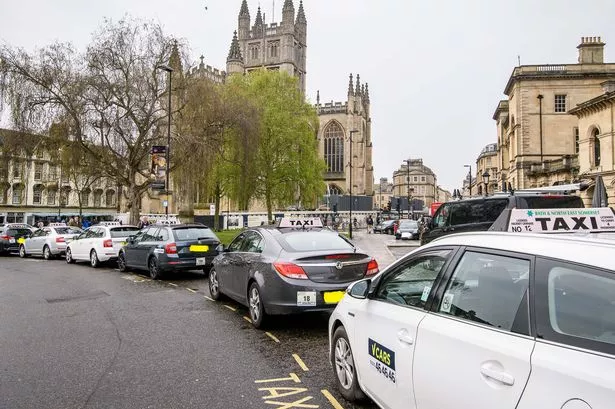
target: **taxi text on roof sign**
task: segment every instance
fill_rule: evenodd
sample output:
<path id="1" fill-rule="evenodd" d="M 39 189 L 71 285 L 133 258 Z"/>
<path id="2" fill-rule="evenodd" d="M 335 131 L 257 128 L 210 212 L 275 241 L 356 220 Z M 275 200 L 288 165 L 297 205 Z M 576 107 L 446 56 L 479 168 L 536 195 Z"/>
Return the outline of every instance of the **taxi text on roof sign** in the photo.
<path id="1" fill-rule="evenodd" d="M 510 217 L 508 231 L 517 233 L 522 232 L 569 232 L 574 231 L 597 232 L 602 232 L 615 231 L 615 215 L 610 208 L 580 208 L 578 209 L 512 209 Z"/>
<path id="2" fill-rule="evenodd" d="M 278 228 L 286 228 L 319 227 L 323 227 L 322 222 L 319 218 L 304 219 L 281 218 Z"/>

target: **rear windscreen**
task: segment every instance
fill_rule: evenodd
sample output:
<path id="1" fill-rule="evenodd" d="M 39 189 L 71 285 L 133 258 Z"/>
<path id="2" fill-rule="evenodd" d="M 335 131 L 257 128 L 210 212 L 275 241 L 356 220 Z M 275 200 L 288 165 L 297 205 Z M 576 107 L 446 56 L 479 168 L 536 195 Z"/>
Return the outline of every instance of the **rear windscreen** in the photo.
<path id="1" fill-rule="evenodd" d="M 131 227 L 127 226 L 125 227 L 116 227 L 110 228 L 110 234 L 111 238 L 121 238 L 128 237 L 135 234 L 140 230 L 136 227 Z"/>
<path id="2" fill-rule="evenodd" d="M 276 237 L 285 250 L 293 252 L 308 252 L 315 251 L 338 250 L 354 250 L 353 246 L 337 234 L 326 232 L 306 232 L 290 232 Z"/>
<path id="3" fill-rule="evenodd" d="M 13 228 L 9 228 L 7 231 L 7 236 L 11 237 L 31 235 L 31 230 L 27 229 Z"/>
<path id="4" fill-rule="evenodd" d="M 205 238 L 209 238 L 213 239 L 218 240 L 216 236 L 211 229 L 204 227 L 188 227 L 182 228 L 173 229 L 173 233 L 176 241 L 188 241 L 201 239 Z"/>
<path id="5" fill-rule="evenodd" d="M 507 206 L 508 204 L 508 198 L 504 199 L 494 199 L 452 203 L 450 207 L 450 225 L 457 225 L 483 223 L 493 223 Z"/>
<path id="6" fill-rule="evenodd" d="M 533 197 L 519 197 L 519 208 L 536 209 L 548 209 L 571 208 L 583 208 L 585 207 L 581 198 L 577 196 L 537 196 Z"/>
<path id="7" fill-rule="evenodd" d="M 79 234 L 83 231 L 81 229 L 70 227 L 57 227 L 59 228 L 54 228 L 56 233 L 60 235 L 71 234 Z"/>

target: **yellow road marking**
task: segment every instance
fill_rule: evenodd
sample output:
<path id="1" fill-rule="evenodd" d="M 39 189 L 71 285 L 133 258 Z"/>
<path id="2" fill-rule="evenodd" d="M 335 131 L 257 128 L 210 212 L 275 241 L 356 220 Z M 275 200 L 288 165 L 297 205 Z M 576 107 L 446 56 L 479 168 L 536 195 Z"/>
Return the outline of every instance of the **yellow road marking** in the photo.
<path id="1" fill-rule="evenodd" d="M 301 381 L 299 377 L 294 373 L 290 373 L 288 378 L 279 378 L 269 379 L 259 380 L 255 380 L 255 383 L 259 384 L 262 383 L 268 383 L 275 382 L 288 381 L 292 380 L 296 383 L 301 383 Z"/>
<path id="2" fill-rule="evenodd" d="M 307 396 L 303 398 L 296 401 L 287 403 L 288 402 L 274 401 L 265 401 L 266 404 L 275 405 L 277 406 L 277 409 L 306 408 L 311 408 L 315 409 L 319 408 L 319 405 L 306 404 L 304 403 L 314 398 L 311 396 Z"/>
<path id="3" fill-rule="evenodd" d="M 227 305 L 223 305 L 230 310 L 235 312 L 236 311 L 237 311 L 234 307 Z"/>
<path id="4" fill-rule="evenodd" d="M 252 323 L 252 321 L 249 317 L 245 316 L 242 317 L 247 321 L 247 322 Z"/>
<path id="5" fill-rule="evenodd" d="M 305 363 L 303 361 L 298 355 L 299 354 L 292 354 L 293 357 L 303 371 L 309 371 L 309 369 Z"/>
<path id="6" fill-rule="evenodd" d="M 186 288 L 187 290 L 193 293 L 197 293 L 198 292 L 190 288 Z"/>
<path id="7" fill-rule="evenodd" d="M 178 287 L 178 285 L 174 283 L 169 283 L 167 284 L 175 287 Z"/>
<path id="8" fill-rule="evenodd" d="M 213 302 L 214 300 L 211 298 L 207 296 L 204 296 L 204 298 L 208 300 Z"/>
<path id="9" fill-rule="evenodd" d="M 279 339 L 269 332 L 265 332 L 266 335 L 271 338 L 274 342 L 279 343 L 280 343 Z"/>
<path id="10" fill-rule="evenodd" d="M 327 389 L 322 389 L 321 392 L 329 402 L 330 402 L 334 409 L 344 409 L 341 405 L 331 394 Z"/>

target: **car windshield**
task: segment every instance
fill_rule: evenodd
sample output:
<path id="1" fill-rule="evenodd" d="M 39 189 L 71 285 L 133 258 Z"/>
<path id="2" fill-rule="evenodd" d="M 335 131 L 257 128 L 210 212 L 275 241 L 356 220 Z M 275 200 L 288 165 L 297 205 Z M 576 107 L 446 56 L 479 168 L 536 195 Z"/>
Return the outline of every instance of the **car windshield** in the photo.
<path id="1" fill-rule="evenodd" d="M 82 233 L 82 230 L 78 228 L 74 227 L 56 227 L 58 228 L 54 228 L 55 232 L 60 235 L 71 234 L 78 234 Z"/>
<path id="2" fill-rule="evenodd" d="M 418 227 L 418 225 L 416 221 L 403 221 L 405 222 L 401 222 L 400 227 L 402 229 L 413 229 Z"/>
<path id="3" fill-rule="evenodd" d="M 183 227 L 179 228 L 173 229 L 173 233 L 177 241 L 185 241 L 196 240 L 204 238 L 218 239 L 215 235 L 212 230 L 206 227 Z"/>
<path id="4" fill-rule="evenodd" d="M 298 231 L 284 234 L 277 237 L 279 242 L 285 250 L 292 252 L 309 252 L 313 251 L 340 250 L 354 250 L 353 246 L 348 242 L 338 235 L 330 232 L 320 231 L 308 231 L 304 232 Z"/>
<path id="5" fill-rule="evenodd" d="M 525 208 L 532 209 L 543 209 L 566 208 L 583 208 L 585 207 L 582 200 L 579 196 L 536 196 L 534 197 L 520 197 L 519 200 L 521 203 L 525 202 Z"/>
<path id="6" fill-rule="evenodd" d="M 130 226 L 126 226 L 122 227 L 114 227 L 110 229 L 110 232 L 111 238 L 124 238 L 134 234 L 139 231 L 139 228 Z"/>

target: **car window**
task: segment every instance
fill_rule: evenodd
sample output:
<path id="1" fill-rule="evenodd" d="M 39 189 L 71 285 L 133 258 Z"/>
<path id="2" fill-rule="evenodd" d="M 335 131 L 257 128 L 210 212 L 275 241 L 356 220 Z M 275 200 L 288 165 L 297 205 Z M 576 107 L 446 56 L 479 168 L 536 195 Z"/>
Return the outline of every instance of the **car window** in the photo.
<path id="1" fill-rule="evenodd" d="M 217 239 L 217 237 L 212 230 L 206 227 L 201 227 L 196 226 L 192 227 L 185 227 L 177 228 L 173 229 L 173 233 L 177 241 L 189 241 L 201 239 L 206 238 Z"/>
<path id="2" fill-rule="evenodd" d="M 228 248 L 229 252 L 235 252 L 240 251 L 241 247 L 242 247 L 243 241 L 246 236 L 244 233 L 242 233 L 234 239 Z"/>
<path id="3" fill-rule="evenodd" d="M 119 227 L 114 227 L 110 228 L 110 237 L 113 238 L 125 238 L 138 233 L 139 232 L 139 228 L 138 227 L 130 226 L 121 226 Z"/>
<path id="4" fill-rule="evenodd" d="M 421 308 L 423 309 L 436 279 L 446 263 L 451 254 L 451 250 L 442 250 L 423 254 L 415 258 L 412 258 L 389 273 L 383 278 L 375 294 L 375 299 Z"/>
<path id="5" fill-rule="evenodd" d="M 34 231 L 31 236 L 32 238 L 39 237 L 44 235 L 44 231 L 39 229 L 39 230 Z"/>
<path id="6" fill-rule="evenodd" d="M 439 208 L 434 216 L 433 222 L 436 227 L 443 227 L 449 225 L 449 219 L 450 213 L 451 203 L 445 203 Z"/>
<path id="7" fill-rule="evenodd" d="M 156 232 L 160 229 L 152 227 L 151 227 L 144 229 L 140 237 L 140 241 L 143 242 L 147 242 L 156 241 Z"/>
<path id="8" fill-rule="evenodd" d="M 248 232 L 245 239 L 241 247 L 241 252 L 261 253 L 263 249 L 263 239 L 261 235 L 255 232 Z"/>
<path id="9" fill-rule="evenodd" d="M 96 238 L 104 238 L 106 235 L 106 230 L 103 228 L 94 228 L 94 233 L 93 237 Z"/>
<path id="10" fill-rule="evenodd" d="M 518 198 L 520 208 L 535 209 L 544 209 L 567 208 L 585 208 L 584 204 L 582 200 L 579 196 L 569 195 L 571 196 L 543 196 L 521 197 Z"/>
<path id="11" fill-rule="evenodd" d="M 605 272 L 587 267 L 547 260 L 540 261 L 537 276 L 537 293 L 536 300 L 538 317 L 537 322 L 539 336 L 546 339 L 566 344 L 613 354 L 615 353 L 615 276 L 610 272 Z"/>
<path id="12" fill-rule="evenodd" d="M 160 228 L 158 235 L 159 241 L 168 241 L 169 239 L 168 229 L 166 228 Z"/>
<path id="13" fill-rule="evenodd" d="M 305 252 L 329 250 L 333 250 L 346 251 L 354 249 L 352 245 L 337 234 L 327 231 L 294 231 L 285 233 L 276 237 L 280 244 L 286 251 L 295 252 Z"/>
<path id="14" fill-rule="evenodd" d="M 403 221 L 405 222 L 401 222 L 399 228 L 402 229 L 413 229 L 418 228 L 418 223 L 415 221 Z"/>
<path id="15" fill-rule="evenodd" d="M 441 301 L 439 312 L 509 331 L 524 333 L 528 333 L 527 322 L 527 293 L 529 282 L 530 261 L 525 259 L 469 251 L 464 254 L 456 268 Z"/>
<path id="16" fill-rule="evenodd" d="M 72 227 L 56 227 L 58 228 L 54 228 L 54 229 L 56 233 L 61 235 L 68 234 L 79 234 L 83 231 L 79 229 Z"/>
<path id="17" fill-rule="evenodd" d="M 19 236 L 20 237 L 27 236 L 31 234 L 32 234 L 31 230 L 22 228 L 8 228 L 5 234 L 11 237 L 15 237 Z"/>

